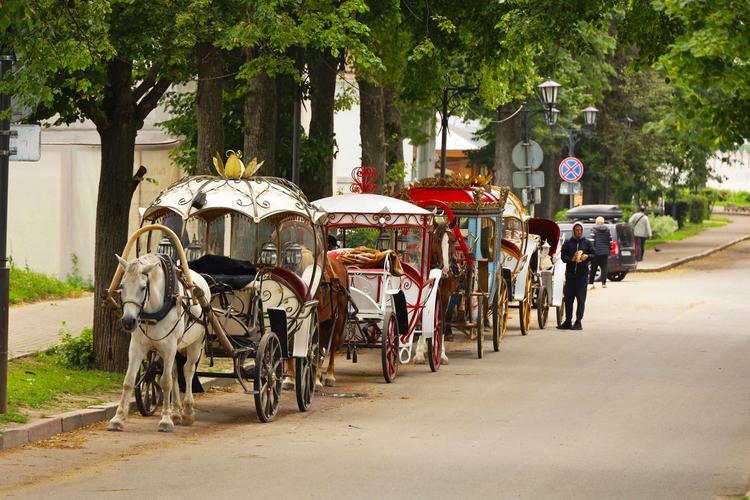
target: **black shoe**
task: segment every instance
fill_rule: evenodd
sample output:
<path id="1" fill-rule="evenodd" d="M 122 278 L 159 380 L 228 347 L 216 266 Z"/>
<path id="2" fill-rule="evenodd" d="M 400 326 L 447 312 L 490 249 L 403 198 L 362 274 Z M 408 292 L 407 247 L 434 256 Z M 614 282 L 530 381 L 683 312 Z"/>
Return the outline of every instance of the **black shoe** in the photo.
<path id="1" fill-rule="evenodd" d="M 582 326 L 581 322 L 575 322 L 571 329 L 574 330 L 582 330 Z"/>
<path id="2" fill-rule="evenodd" d="M 562 330 L 569 330 L 573 328 L 570 322 L 563 322 L 563 323 L 557 326 L 556 328 Z"/>

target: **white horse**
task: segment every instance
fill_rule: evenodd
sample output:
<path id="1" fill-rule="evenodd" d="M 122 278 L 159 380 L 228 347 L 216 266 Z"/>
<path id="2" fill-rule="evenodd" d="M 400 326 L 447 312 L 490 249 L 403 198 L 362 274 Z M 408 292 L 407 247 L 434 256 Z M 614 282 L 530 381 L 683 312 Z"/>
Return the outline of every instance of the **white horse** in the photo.
<path id="1" fill-rule="evenodd" d="M 164 397 L 159 431 L 169 432 L 174 429 L 173 417 L 184 425 L 191 425 L 194 421 L 194 403 L 192 391 L 192 382 L 201 352 L 205 330 L 203 324 L 194 318 L 201 318 L 201 306 L 190 301 L 191 294 L 179 280 L 174 280 L 177 298 L 175 302 L 167 295 L 167 280 L 161 257 L 151 254 L 147 254 L 128 262 L 117 255 L 118 260 L 125 270 L 121 283 L 121 295 L 123 312 L 121 320 L 123 329 L 131 334 L 128 368 L 124 379 L 122 396 L 116 413 L 109 423 L 108 430 L 121 431 L 128 415 L 129 405 L 139 366 L 151 350 L 157 351 L 164 363 L 163 372 L 159 381 Z M 186 389 L 183 411 L 176 379 L 175 356 L 178 351 L 187 357 L 184 369 Z M 210 297 L 210 289 L 204 278 L 194 271 L 189 271 L 193 284 L 202 289 L 206 297 Z M 156 315 L 152 322 L 144 323 L 143 316 Z"/>

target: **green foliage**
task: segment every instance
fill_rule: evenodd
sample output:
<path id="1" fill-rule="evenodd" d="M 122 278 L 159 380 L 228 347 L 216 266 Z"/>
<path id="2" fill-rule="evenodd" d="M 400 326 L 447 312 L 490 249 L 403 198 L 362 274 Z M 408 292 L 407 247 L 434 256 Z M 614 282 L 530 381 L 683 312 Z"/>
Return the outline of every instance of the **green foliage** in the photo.
<path id="1" fill-rule="evenodd" d="M 26 267 L 22 269 L 11 263 L 10 268 L 10 279 L 9 302 L 11 304 L 80 296 L 87 287 L 80 279 L 71 279 L 64 281 L 33 271 Z"/>
<path id="2" fill-rule="evenodd" d="M 354 248 L 360 246 L 365 246 L 371 248 L 377 248 L 377 241 L 380 234 L 379 230 L 375 228 L 354 228 L 346 230 L 346 238 L 345 245 L 349 248 Z"/>
<path id="3" fill-rule="evenodd" d="M 64 321 L 63 325 L 59 332 L 61 343 L 56 349 L 56 353 L 59 357 L 61 362 L 67 367 L 85 370 L 93 367 L 95 357 L 93 339 L 93 330 L 90 328 L 84 328 L 79 336 L 73 336 Z"/>
<path id="4" fill-rule="evenodd" d="M 28 418 L 26 408 L 45 409 L 52 415 L 73 407 L 82 405 L 82 397 L 86 397 L 87 404 L 92 404 L 101 400 L 92 401 L 91 396 L 107 391 L 116 391 L 122 384 L 122 374 L 105 372 L 94 370 L 82 370 L 68 367 L 56 362 L 57 358 L 54 354 L 40 354 L 33 356 L 16 359 L 9 362 L 8 385 L 8 413 L 0 415 L 0 422 L 26 422 Z"/>
<path id="5" fill-rule="evenodd" d="M 681 1 L 655 0 L 652 7 L 673 25 L 673 39 L 657 62 L 657 68 L 670 80 L 679 104 L 669 109 L 662 123 L 680 132 L 689 133 L 696 142 L 717 149 L 729 150 L 740 146 L 748 136 L 750 128 L 750 81 L 747 77 L 750 51 L 750 39 L 747 28 L 750 23 L 750 3 L 731 0 L 717 0 L 709 2 L 701 0 L 685 0 Z"/>
<path id="6" fill-rule="evenodd" d="M 74 287 L 89 291 L 93 291 L 93 284 L 91 278 L 83 278 L 80 269 L 80 259 L 77 254 L 73 253 L 71 257 L 72 268 L 71 272 L 66 277 L 66 283 Z"/>
<path id="7" fill-rule="evenodd" d="M 566 220 L 567 216 L 568 209 L 564 209 L 559 211 L 554 214 L 554 220 L 557 221 L 562 221 Z"/>
<path id="8" fill-rule="evenodd" d="M 654 239 L 662 239 L 674 233 L 678 230 L 678 224 L 673 218 L 667 215 L 668 216 L 660 216 L 650 217 L 650 222 Z"/>

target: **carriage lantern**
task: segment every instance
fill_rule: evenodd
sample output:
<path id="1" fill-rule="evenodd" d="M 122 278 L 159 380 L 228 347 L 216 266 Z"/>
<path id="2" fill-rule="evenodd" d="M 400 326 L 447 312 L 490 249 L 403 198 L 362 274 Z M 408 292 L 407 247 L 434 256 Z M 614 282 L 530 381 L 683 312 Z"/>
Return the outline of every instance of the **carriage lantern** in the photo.
<path id="1" fill-rule="evenodd" d="M 379 237 L 377 241 L 377 246 L 378 250 L 383 251 L 390 249 L 391 241 L 390 235 L 388 233 L 385 228 L 382 228 Z"/>
<path id="2" fill-rule="evenodd" d="M 399 232 L 396 242 L 396 249 L 399 254 L 403 254 L 406 252 L 408 245 L 408 238 L 404 232 Z"/>
<path id="3" fill-rule="evenodd" d="M 186 248 L 186 256 L 189 261 L 193 261 L 199 259 L 203 254 L 203 250 L 196 236 L 194 235 L 192 240 Z"/>
<path id="4" fill-rule="evenodd" d="M 259 259 L 261 264 L 267 266 L 275 266 L 277 257 L 277 249 L 276 245 L 272 242 L 265 242 L 262 246 Z"/>
<path id="5" fill-rule="evenodd" d="M 169 256 L 173 261 L 175 258 L 175 254 L 171 240 L 167 236 L 163 236 L 158 245 L 157 249 L 157 253 Z"/>
<path id="6" fill-rule="evenodd" d="M 302 260 L 302 248 L 300 244 L 296 243 L 290 243 L 284 248 L 283 261 L 287 267 L 296 268 L 299 266 Z"/>

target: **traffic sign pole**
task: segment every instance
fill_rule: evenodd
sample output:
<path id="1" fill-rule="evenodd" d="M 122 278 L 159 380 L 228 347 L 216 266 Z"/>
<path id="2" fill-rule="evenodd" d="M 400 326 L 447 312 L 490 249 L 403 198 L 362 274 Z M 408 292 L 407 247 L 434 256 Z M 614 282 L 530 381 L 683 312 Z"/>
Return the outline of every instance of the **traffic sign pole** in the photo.
<path id="1" fill-rule="evenodd" d="M 0 414 L 7 413 L 8 360 L 9 288 L 9 269 L 7 265 L 7 246 L 8 186 L 10 146 L 10 119 L 2 119 L 0 123 Z M 13 55 L 0 55 L 0 78 L 4 79 L 7 72 L 11 69 L 14 59 Z M 10 96 L 3 93 L 0 96 L 0 112 L 6 111 L 10 106 Z"/>

